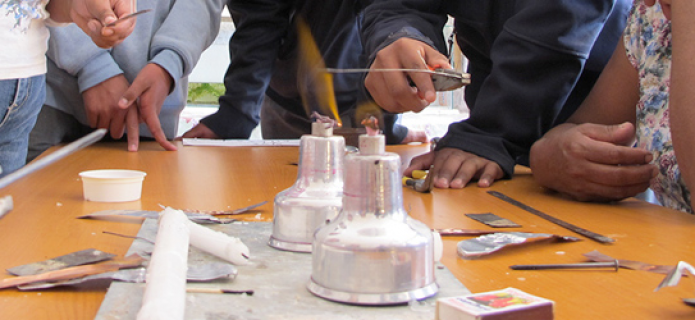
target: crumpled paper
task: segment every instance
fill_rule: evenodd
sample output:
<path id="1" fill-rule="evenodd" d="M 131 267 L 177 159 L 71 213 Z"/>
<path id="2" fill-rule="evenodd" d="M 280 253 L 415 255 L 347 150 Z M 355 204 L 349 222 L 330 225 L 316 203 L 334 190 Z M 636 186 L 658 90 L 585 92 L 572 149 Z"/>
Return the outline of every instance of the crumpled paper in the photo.
<path id="1" fill-rule="evenodd" d="M 465 258 L 482 256 L 490 254 L 509 246 L 516 246 L 545 240 L 561 242 L 571 242 L 580 241 L 580 239 L 575 237 L 540 233 L 508 232 L 496 233 L 484 235 L 476 238 L 462 241 L 458 243 L 457 248 L 458 254 Z"/>

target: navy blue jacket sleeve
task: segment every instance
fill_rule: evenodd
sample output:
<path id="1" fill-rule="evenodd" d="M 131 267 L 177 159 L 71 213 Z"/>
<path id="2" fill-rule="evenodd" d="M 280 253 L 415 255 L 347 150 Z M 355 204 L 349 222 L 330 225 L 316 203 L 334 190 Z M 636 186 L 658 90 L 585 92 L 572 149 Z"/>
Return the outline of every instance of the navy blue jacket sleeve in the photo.
<path id="1" fill-rule="evenodd" d="M 230 0 L 227 4 L 235 23 L 236 29 L 229 43 L 230 63 L 224 78 L 225 94 L 219 98 L 220 107 L 217 112 L 200 121 L 221 138 L 227 139 L 236 138 L 247 139 L 260 120 L 260 113 L 261 101 L 268 86 L 281 43 L 289 27 L 291 0 Z"/>
<path id="2" fill-rule="evenodd" d="M 448 14 L 454 17 L 458 43 L 470 61 L 469 68 L 473 84 L 466 89 L 466 99 L 471 111 L 470 117 L 463 121 L 451 124 L 447 133 L 438 144 L 438 149 L 449 147 L 460 149 L 494 161 L 500 165 L 506 177 L 510 177 L 518 160 L 527 156 L 532 144 L 554 125 L 582 74 L 594 43 L 603 29 L 604 24 L 614 10 L 615 1 L 600 0 L 563 1 L 512 0 L 460 1 L 405 0 L 401 1 L 381 1 L 368 8 L 365 13 L 365 39 L 367 49 L 373 53 L 399 36 L 424 37 L 442 51 L 441 21 Z M 614 48 L 617 38 L 611 39 Z"/>

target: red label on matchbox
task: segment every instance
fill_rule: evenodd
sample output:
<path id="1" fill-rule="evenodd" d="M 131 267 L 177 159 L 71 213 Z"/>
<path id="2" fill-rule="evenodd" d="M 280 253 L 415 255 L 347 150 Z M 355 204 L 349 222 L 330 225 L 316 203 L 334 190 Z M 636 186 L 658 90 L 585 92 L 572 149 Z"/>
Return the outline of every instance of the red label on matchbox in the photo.
<path id="1" fill-rule="evenodd" d="M 513 288 L 507 288 L 501 290 L 454 297 L 442 298 L 437 301 L 437 320 L 505 320 L 509 319 L 520 320 L 530 319 L 537 320 L 553 320 L 553 301 L 535 296 Z"/>

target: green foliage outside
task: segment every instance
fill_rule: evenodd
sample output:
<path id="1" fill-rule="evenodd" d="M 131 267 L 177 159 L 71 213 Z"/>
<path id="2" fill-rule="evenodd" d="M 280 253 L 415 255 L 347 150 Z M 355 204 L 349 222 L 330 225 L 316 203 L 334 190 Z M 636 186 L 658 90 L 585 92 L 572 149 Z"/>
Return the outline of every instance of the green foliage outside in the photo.
<path id="1" fill-rule="evenodd" d="M 218 105 L 218 100 L 219 96 L 223 95 L 225 89 L 224 84 L 220 83 L 189 83 L 188 94 L 188 99 L 187 101 L 188 105 Z"/>

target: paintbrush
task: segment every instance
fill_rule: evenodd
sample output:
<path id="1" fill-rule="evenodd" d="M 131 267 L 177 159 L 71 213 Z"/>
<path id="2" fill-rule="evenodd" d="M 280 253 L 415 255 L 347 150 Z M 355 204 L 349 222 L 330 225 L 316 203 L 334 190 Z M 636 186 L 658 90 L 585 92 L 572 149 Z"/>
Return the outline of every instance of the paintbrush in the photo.
<path id="1" fill-rule="evenodd" d="M 234 290 L 215 288 L 194 288 L 188 287 L 190 288 L 186 288 L 186 291 L 190 293 L 203 293 L 226 294 L 240 294 L 253 295 L 255 291 L 251 290 Z"/>
<path id="2" fill-rule="evenodd" d="M 619 267 L 618 261 L 616 260 L 611 262 L 589 262 L 579 263 L 557 264 L 540 264 L 518 265 L 514 265 L 510 266 L 510 269 L 515 270 L 546 270 L 569 269 L 596 269 L 609 268 L 618 271 Z"/>

